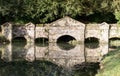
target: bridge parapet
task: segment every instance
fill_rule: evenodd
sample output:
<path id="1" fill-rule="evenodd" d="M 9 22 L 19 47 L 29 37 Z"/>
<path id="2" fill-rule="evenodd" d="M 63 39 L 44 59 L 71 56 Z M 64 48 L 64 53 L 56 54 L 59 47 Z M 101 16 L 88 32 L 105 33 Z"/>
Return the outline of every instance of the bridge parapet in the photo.
<path id="1" fill-rule="evenodd" d="M 49 31 L 48 27 L 42 27 L 36 26 L 35 31 L 35 38 L 48 38 L 48 29 Z"/>
<path id="2" fill-rule="evenodd" d="M 105 23 L 97 24 L 88 24 L 86 25 L 85 34 L 85 38 L 88 38 L 93 37 L 98 38 L 100 43 L 108 43 L 109 29 L 109 25 L 108 24 L 104 22 Z"/>
<path id="3" fill-rule="evenodd" d="M 8 23 L 6 23 L 2 25 L 1 24 L 2 31 L 2 35 L 7 39 L 10 41 L 12 40 L 12 23 L 6 22 Z"/>
<path id="4" fill-rule="evenodd" d="M 85 24 L 75 20 L 69 17 L 65 17 L 48 24 L 44 24 L 40 27 L 41 26 L 36 26 L 32 23 L 28 23 L 22 26 L 19 26 L 12 23 L 6 23 L 2 25 L 1 24 L 2 31 L 2 35 L 7 39 L 10 41 L 14 38 L 17 37 L 25 37 L 28 43 L 29 42 L 34 42 L 35 38 L 48 38 L 49 42 L 57 42 L 57 40 L 61 37 L 66 35 L 69 36 L 73 37 L 78 42 L 84 43 L 85 38 L 94 37 L 98 39 L 99 39 L 100 44 L 101 43 L 107 43 L 110 41 L 107 39 L 116 37 L 120 38 L 120 28 L 118 24 L 108 24 L 104 22 L 100 24 L 86 24 L 85 26 Z"/>
<path id="5" fill-rule="evenodd" d="M 17 25 L 13 24 L 12 27 L 12 38 L 19 37 L 24 37 L 25 34 L 26 36 L 26 29 L 24 25 Z"/>
<path id="6" fill-rule="evenodd" d="M 120 28 L 119 24 L 110 24 L 110 34 L 109 38 L 113 38 L 117 37 L 120 38 Z"/>

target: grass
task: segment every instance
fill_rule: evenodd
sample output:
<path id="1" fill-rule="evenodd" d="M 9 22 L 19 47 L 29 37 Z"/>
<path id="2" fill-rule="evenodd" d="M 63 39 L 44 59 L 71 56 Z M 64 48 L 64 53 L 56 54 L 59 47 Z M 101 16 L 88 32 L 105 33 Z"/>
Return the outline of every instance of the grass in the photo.
<path id="1" fill-rule="evenodd" d="M 101 63 L 103 68 L 102 68 L 99 70 L 97 75 L 95 76 L 120 76 L 120 48 L 118 49 L 117 49 L 108 53 L 102 61 Z"/>

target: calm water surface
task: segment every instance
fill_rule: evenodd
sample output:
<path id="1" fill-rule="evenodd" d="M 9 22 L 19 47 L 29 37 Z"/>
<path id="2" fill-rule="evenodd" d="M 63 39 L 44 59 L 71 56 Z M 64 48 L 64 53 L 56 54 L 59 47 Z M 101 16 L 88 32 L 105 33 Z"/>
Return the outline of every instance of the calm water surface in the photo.
<path id="1" fill-rule="evenodd" d="M 12 43 L 5 45 L 0 45 L 0 58 L 1 56 L 0 63 L 0 76 L 94 76 L 96 75 L 98 70 L 99 70 L 99 64 L 102 59 L 104 55 L 108 53 L 108 44 L 89 44 L 83 45 L 85 44 L 80 44 L 74 45 L 66 44 L 60 43 L 62 44 L 53 43 L 45 44 L 23 43 L 21 45 L 20 41 L 19 43 Z"/>

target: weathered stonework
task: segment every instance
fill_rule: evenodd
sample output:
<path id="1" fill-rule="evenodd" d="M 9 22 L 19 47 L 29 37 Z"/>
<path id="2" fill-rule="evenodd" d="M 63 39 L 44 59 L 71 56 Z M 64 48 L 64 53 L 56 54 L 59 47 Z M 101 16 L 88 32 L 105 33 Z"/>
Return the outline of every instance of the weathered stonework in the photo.
<path id="1" fill-rule="evenodd" d="M 86 62 L 100 62 L 104 55 L 106 55 L 108 52 L 109 47 L 107 46 L 110 44 L 100 44 L 98 48 L 93 48 L 95 49 L 85 47 L 85 50 Z"/>
<path id="2" fill-rule="evenodd" d="M 57 39 L 62 36 L 67 35 L 74 37 L 76 40 L 77 41 L 83 43 L 84 43 L 84 34 L 85 24 L 84 24 L 73 19 L 68 17 L 64 17 L 64 18 L 58 20 L 50 24 L 49 29 L 49 41 L 52 42 L 57 42 Z"/>
<path id="3" fill-rule="evenodd" d="M 48 38 L 48 31 L 47 27 L 42 27 L 36 26 L 35 31 L 35 38 Z"/>
<path id="4" fill-rule="evenodd" d="M 11 43 L 4 48 L 2 46 L 2 55 L 1 57 L 7 61 L 12 61 L 12 55 L 17 52 L 18 54 L 15 56 L 17 57 L 18 55 L 18 58 L 23 57 L 23 59 L 27 60 L 28 61 L 40 60 L 45 59 L 54 63 L 60 66 L 67 67 L 65 68 L 71 67 L 75 65 L 84 63 L 85 62 L 100 62 L 103 56 L 104 55 L 108 53 L 108 47 L 109 39 L 112 38 L 116 38 L 114 37 L 120 38 L 120 27 L 116 24 L 108 24 L 104 22 L 105 23 L 97 24 L 86 24 L 86 25 L 73 19 L 69 17 L 65 17 L 61 19 L 60 19 L 45 26 L 39 27 L 41 26 L 37 26 L 31 23 L 25 24 L 24 26 L 20 26 L 10 23 L 6 23 L 1 26 L 2 28 L 2 33 L 4 37 L 10 41 L 12 41 L 13 38 L 20 37 L 25 37 L 25 38 L 27 41 L 28 42 L 26 46 L 19 49 L 18 47 L 14 48 Z M 99 39 L 100 44 L 98 48 L 91 49 L 91 48 L 84 47 L 84 45 L 77 45 L 72 49 L 68 50 L 62 49 L 56 44 L 57 40 L 62 36 L 66 36 L 65 35 L 71 36 L 77 39 L 75 40 L 84 44 L 84 40 L 87 38 L 93 37 Z M 48 46 L 44 47 L 42 47 L 34 45 L 34 42 L 36 38 L 48 38 L 49 42 L 51 42 Z M 103 43 L 108 43 L 106 44 L 101 44 Z M 15 50 L 14 51 L 14 52 L 11 51 Z"/>
<path id="5" fill-rule="evenodd" d="M 35 36 L 35 25 L 33 23 L 29 23 L 25 25 L 26 32 L 25 37 L 27 40 L 27 42 L 34 42 Z"/>
<path id="6" fill-rule="evenodd" d="M 12 23 L 6 23 L 2 25 L 1 24 L 2 31 L 2 35 L 7 39 L 10 41 L 12 40 Z"/>
<path id="7" fill-rule="evenodd" d="M 12 40 L 13 39 L 17 37 L 25 37 L 28 43 L 29 42 L 34 42 L 35 37 L 34 39 L 35 35 L 35 25 L 31 23 L 28 23 L 24 25 L 17 25 L 10 23 L 6 23 L 1 26 L 2 28 L 2 33 L 5 37 L 7 39 L 11 42 Z"/>
<path id="8" fill-rule="evenodd" d="M 114 37 L 120 38 L 120 26 L 117 24 L 110 24 L 110 32 L 109 36 L 110 34 L 109 38 L 116 38 Z"/>
<path id="9" fill-rule="evenodd" d="M 107 52 L 108 54 L 108 44 L 100 44 L 100 47 L 92 49 L 86 47 L 82 44 L 79 44 L 77 45 L 73 48 L 69 50 L 65 50 L 60 48 L 59 47 L 56 43 L 49 43 L 51 44 L 45 47 L 38 46 L 32 43 L 27 43 L 26 45 L 22 46 L 23 47 L 12 45 L 11 43 L 5 46 L 4 45 L 2 46 L 1 45 L 0 49 L 2 49 L 2 53 L 1 58 L 4 60 L 9 62 L 10 61 L 15 61 L 19 59 L 20 60 L 26 60 L 30 62 L 34 61 L 35 60 L 44 60 L 49 61 L 59 66 L 61 66 L 65 68 L 71 68 L 76 65 L 79 64 L 85 63 L 85 62 L 89 63 L 94 62 L 100 62 L 103 57 Z M 3 49 L 3 46 L 5 47 Z"/>
<path id="10" fill-rule="evenodd" d="M 76 39 L 77 43 L 78 42 L 84 43 L 84 40 L 87 38 L 93 37 L 99 39 L 99 42 L 102 43 L 107 43 L 109 42 L 109 38 L 113 38 L 116 37 L 120 38 L 120 29 L 119 31 L 120 27 L 116 24 L 110 24 L 110 25 L 104 22 L 100 24 L 86 24 L 86 25 L 69 17 L 65 17 L 61 19 L 60 19 L 49 24 L 45 24 L 45 26 L 35 26 L 34 24 L 30 23 L 23 25 L 25 26 L 20 26 L 10 23 L 6 23 L 1 26 L 2 28 L 2 32 L 3 36 L 10 41 L 14 38 L 19 37 L 25 37 L 28 43 L 29 42 L 35 42 L 33 41 L 37 38 L 48 38 L 49 42 L 57 42 L 57 41 L 60 37 L 65 36 L 65 35 L 70 36 Z"/>
<path id="11" fill-rule="evenodd" d="M 87 24 L 85 32 L 85 38 L 90 38 L 91 37 L 98 38 L 100 43 L 108 43 L 109 39 L 108 41 L 109 36 L 108 38 L 109 32 L 109 25 L 107 23 L 104 23 L 100 24 Z"/>

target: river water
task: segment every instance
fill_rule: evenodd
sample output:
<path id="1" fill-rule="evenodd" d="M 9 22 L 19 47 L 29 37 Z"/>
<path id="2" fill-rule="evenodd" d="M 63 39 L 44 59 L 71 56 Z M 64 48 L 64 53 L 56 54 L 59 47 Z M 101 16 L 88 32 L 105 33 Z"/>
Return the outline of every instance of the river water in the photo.
<path id="1" fill-rule="evenodd" d="M 65 43 L 58 43 L 60 44 L 55 43 L 43 44 L 25 43 L 18 42 L 16 43 L 11 43 L 4 45 L 0 45 L 0 58 L 1 56 L 0 63 L 0 76 L 95 76 L 97 73 L 100 67 L 99 65 L 105 54 L 106 55 L 109 51 L 109 49 L 108 44 L 79 44 L 73 45 Z"/>

